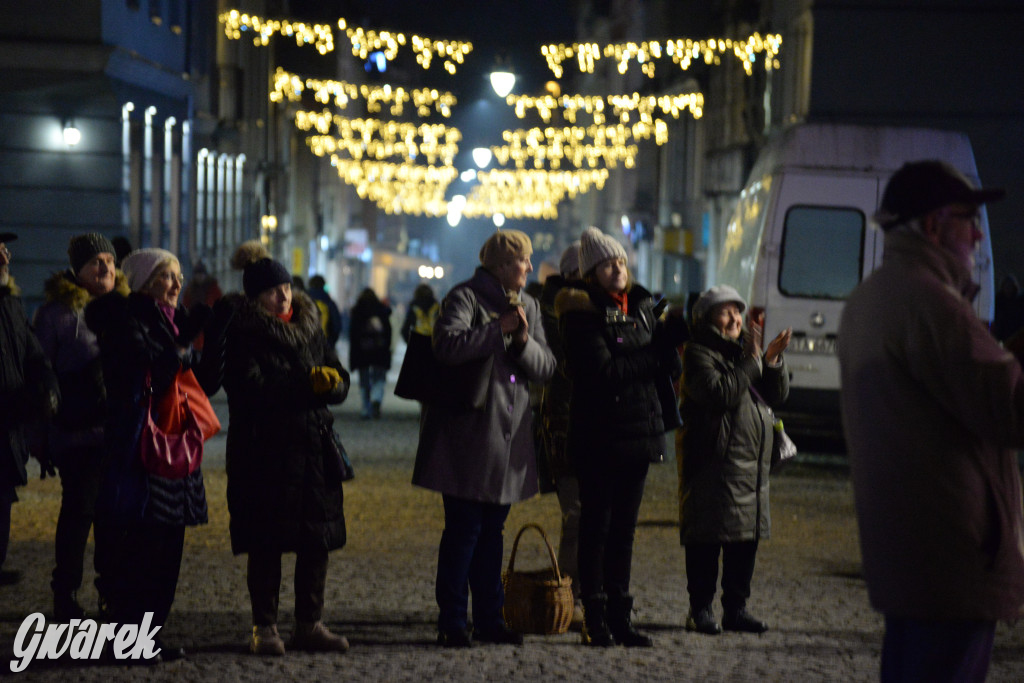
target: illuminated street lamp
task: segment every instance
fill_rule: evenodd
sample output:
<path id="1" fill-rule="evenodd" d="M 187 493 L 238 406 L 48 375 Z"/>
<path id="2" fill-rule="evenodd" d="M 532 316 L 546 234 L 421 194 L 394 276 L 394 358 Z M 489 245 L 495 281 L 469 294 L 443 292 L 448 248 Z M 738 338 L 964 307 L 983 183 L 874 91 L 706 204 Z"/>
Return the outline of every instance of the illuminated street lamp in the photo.
<path id="1" fill-rule="evenodd" d="M 66 145 L 70 147 L 77 145 L 81 140 L 81 133 L 71 120 L 64 121 L 62 132 L 63 140 Z"/>
<path id="2" fill-rule="evenodd" d="M 497 70 L 490 73 L 490 82 L 493 89 L 499 97 L 504 98 L 511 92 L 515 84 L 516 78 L 515 74 L 508 70 Z"/>
<path id="3" fill-rule="evenodd" d="M 479 168 L 483 169 L 491 162 L 493 154 L 489 147 L 477 147 L 472 150 L 472 157 L 475 163 Z"/>

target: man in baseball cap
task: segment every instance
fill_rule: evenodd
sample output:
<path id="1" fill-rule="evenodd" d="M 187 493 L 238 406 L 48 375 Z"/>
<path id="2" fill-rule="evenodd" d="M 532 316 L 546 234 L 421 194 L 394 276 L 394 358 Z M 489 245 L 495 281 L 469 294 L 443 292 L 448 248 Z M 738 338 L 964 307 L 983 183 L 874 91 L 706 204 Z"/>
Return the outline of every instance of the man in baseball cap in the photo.
<path id="1" fill-rule="evenodd" d="M 885 232 L 883 264 L 853 290 L 845 304 L 837 340 L 841 372 L 841 408 L 853 483 L 865 579 L 871 604 L 886 617 L 881 660 L 881 680 L 983 680 L 989 665 L 997 620 L 1018 620 L 1024 612 L 1024 528 L 1019 471 L 1013 449 L 1024 446 L 1024 374 L 1018 361 L 993 338 L 970 304 L 979 287 L 971 280 L 974 251 L 980 238 L 979 206 L 1003 196 L 1002 190 L 979 189 L 946 162 L 928 160 L 905 164 L 888 181 L 876 219 Z"/>

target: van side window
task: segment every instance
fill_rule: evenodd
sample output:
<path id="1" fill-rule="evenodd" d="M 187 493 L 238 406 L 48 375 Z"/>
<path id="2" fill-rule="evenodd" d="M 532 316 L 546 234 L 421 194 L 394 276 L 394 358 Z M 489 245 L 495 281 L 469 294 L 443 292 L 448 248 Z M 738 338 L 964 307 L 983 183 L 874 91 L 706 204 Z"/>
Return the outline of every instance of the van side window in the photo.
<path id="1" fill-rule="evenodd" d="M 830 299 L 844 299 L 859 282 L 863 268 L 863 245 L 866 220 L 863 212 L 851 208 L 795 206 L 787 211 L 784 227 L 779 272 L 779 289 L 785 296 Z"/>

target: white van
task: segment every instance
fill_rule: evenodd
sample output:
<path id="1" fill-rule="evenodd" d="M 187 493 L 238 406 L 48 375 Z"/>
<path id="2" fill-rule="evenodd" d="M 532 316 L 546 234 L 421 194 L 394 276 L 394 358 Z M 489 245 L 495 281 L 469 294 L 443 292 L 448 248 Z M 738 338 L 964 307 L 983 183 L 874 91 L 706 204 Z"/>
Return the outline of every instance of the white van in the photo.
<path id="1" fill-rule="evenodd" d="M 945 159 L 980 186 L 970 143 L 964 134 L 929 129 L 818 124 L 800 124 L 783 131 L 762 150 L 725 232 L 717 270 L 717 282 L 734 286 L 746 298 L 752 311 L 765 311 L 765 340 L 791 325 L 794 333 L 786 357 L 791 376 L 791 396 L 781 412 L 788 432 L 811 436 L 835 437 L 841 435 L 839 412 L 840 371 L 835 351 L 839 323 L 846 295 L 882 261 L 883 233 L 871 221 L 889 177 L 908 160 Z M 992 253 L 986 212 L 981 213 L 981 229 L 985 236 L 977 254 L 975 278 L 982 288 L 974 304 L 980 318 L 992 320 L 994 301 Z"/>

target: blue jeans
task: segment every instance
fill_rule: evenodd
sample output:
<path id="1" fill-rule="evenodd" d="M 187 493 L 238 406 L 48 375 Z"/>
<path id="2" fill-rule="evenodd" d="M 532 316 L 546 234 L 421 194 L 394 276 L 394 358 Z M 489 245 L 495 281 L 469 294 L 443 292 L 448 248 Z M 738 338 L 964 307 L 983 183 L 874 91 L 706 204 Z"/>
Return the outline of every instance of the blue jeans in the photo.
<path id="1" fill-rule="evenodd" d="M 445 495 L 443 499 L 445 514 L 445 526 L 439 547 L 436 586 L 436 597 L 440 612 L 438 623 L 439 631 L 446 632 L 467 628 L 469 592 L 473 597 L 473 619 L 475 631 L 484 631 L 496 628 L 504 623 L 502 613 L 504 594 L 501 579 L 503 552 L 503 527 L 511 505 L 476 502 Z"/>
<path id="2" fill-rule="evenodd" d="M 994 642 L 995 621 L 956 620 L 944 621 L 886 617 L 881 663 L 881 682 L 887 683 L 918 681 L 960 683 L 983 682 L 987 674 Z"/>
<path id="3" fill-rule="evenodd" d="M 381 404 L 383 400 L 386 379 L 387 369 L 381 366 L 369 366 L 359 368 L 359 377 L 362 402 L 362 413 L 365 418 L 372 415 L 372 403 Z"/>

